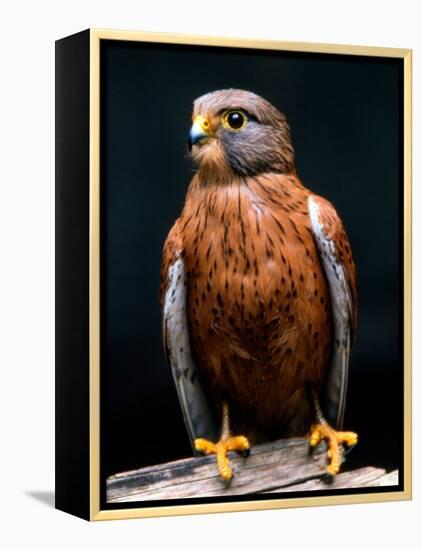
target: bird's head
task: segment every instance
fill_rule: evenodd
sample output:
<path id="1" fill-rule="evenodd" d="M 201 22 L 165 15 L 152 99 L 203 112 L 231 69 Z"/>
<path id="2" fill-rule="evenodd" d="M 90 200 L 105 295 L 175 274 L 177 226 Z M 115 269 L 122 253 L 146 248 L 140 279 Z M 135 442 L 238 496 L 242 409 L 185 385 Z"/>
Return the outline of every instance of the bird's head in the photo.
<path id="1" fill-rule="evenodd" d="M 198 98 L 194 102 L 192 119 L 193 123 L 189 135 L 188 143 L 192 158 L 197 165 L 202 180 L 225 180 L 236 174 L 240 176 L 252 176 L 264 173 L 290 173 L 294 168 L 294 152 L 290 136 L 290 130 L 284 115 L 266 100 L 251 92 L 234 89 L 227 89 L 209 93 Z"/>

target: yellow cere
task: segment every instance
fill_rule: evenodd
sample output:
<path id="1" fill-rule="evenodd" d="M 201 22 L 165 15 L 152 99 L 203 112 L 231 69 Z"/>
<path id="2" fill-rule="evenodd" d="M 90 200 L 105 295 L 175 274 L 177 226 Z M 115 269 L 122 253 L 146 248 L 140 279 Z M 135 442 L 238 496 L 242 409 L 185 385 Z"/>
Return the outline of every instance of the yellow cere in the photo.
<path id="1" fill-rule="evenodd" d="M 205 132 L 209 132 L 210 128 L 210 123 L 208 119 L 202 115 L 197 115 L 194 120 L 192 124 L 200 126 L 203 131 Z"/>

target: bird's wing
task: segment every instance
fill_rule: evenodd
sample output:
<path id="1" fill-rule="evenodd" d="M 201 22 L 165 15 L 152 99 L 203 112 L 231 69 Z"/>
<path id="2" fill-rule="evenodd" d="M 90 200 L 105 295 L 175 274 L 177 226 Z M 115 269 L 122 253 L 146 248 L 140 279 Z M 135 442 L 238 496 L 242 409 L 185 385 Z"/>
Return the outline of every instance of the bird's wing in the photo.
<path id="1" fill-rule="evenodd" d="M 192 446 L 195 438 L 201 437 L 213 440 L 217 434 L 217 426 L 216 419 L 201 382 L 200 375 L 192 353 L 190 340 L 189 321 L 187 310 L 187 295 L 188 283 L 186 277 L 183 253 L 183 244 L 178 220 L 170 232 L 163 249 L 163 259 L 161 269 L 161 281 L 160 296 L 162 316 L 163 343 L 172 372 L 184 418 Z"/>
<path id="2" fill-rule="evenodd" d="M 310 195 L 308 201 L 308 207 L 313 235 L 319 252 L 321 263 L 327 279 L 331 299 L 334 337 L 332 353 L 325 388 L 325 413 L 328 420 L 340 430 L 343 423 L 347 390 L 350 353 L 356 326 L 357 314 L 356 272 L 349 244 L 341 221 L 332 205 L 324 199 L 315 195 Z"/>

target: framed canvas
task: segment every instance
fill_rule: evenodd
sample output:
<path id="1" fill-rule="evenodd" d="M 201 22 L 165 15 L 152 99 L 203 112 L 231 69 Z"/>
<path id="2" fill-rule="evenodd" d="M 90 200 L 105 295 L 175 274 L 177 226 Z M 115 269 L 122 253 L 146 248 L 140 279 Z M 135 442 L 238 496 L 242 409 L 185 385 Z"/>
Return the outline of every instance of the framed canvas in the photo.
<path id="1" fill-rule="evenodd" d="M 92 520 L 411 499 L 411 51 L 403 49 L 231 39 L 90 29 L 56 42 L 56 508 Z"/>

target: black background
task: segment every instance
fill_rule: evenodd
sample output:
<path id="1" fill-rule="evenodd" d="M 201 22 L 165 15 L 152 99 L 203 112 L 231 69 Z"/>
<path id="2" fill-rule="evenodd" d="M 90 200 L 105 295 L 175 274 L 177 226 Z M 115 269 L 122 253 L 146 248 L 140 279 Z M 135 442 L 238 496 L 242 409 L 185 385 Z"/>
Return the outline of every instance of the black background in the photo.
<path id="1" fill-rule="evenodd" d="M 358 271 L 359 320 L 350 373 L 345 428 L 359 432 L 360 443 L 348 457 L 347 468 L 370 464 L 393 468 L 401 465 L 403 423 L 402 294 L 402 61 L 390 59 L 213 48 L 102 41 L 101 53 L 101 476 L 190 455 L 190 447 L 169 368 L 162 349 L 161 324 L 158 291 L 162 247 L 168 232 L 181 210 L 193 170 L 186 147 L 193 100 L 205 92 L 231 87 L 247 89 L 262 95 L 286 114 L 292 130 L 298 174 L 306 186 L 329 199 L 337 208 L 350 239 Z"/>

